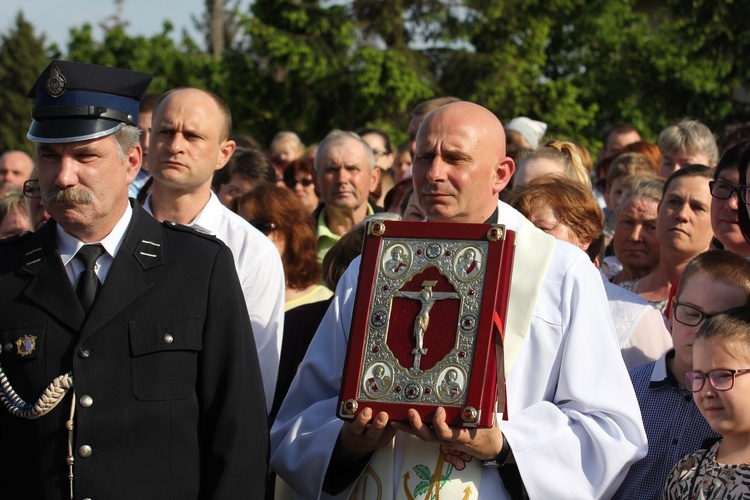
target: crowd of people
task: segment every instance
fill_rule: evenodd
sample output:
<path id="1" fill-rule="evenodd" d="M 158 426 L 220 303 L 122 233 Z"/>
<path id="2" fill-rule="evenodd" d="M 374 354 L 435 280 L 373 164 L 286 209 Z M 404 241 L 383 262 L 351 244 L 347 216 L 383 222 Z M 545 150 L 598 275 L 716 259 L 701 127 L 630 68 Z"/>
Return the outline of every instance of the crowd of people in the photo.
<path id="1" fill-rule="evenodd" d="M 341 498 L 483 498 L 738 498 L 750 490 L 750 412 L 743 395 L 750 387 L 750 297 L 750 123 L 729 127 L 719 139 L 701 122 L 682 118 L 650 141 L 629 124 L 613 126 L 594 155 L 579 143 L 550 133 L 543 121 L 514 116 L 505 124 L 485 107 L 447 96 L 419 103 L 411 112 L 406 143 L 396 147 L 383 129 L 333 130 L 307 146 L 294 131 L 279 131 L 267 147 L 232 130 L 232 113 L 220 96 L 194 87 L 147 95 L 150 74 L 71 62 L 52 61 L 29 92 L 35 105 L 28 134 L 35 154 L 11 150 L 0 155 L 0 402 L 0 465 L 14 484 L 2 486 L 3 498 L 262 498 Z M 416 403 L 402 422 L 365 406 L 348 422 L 336 415 L 354 309 L 366 223 L 374 218 L 425 221 L 440 239 L 440 223 L 500 223 L 517 235 L 504 336 L 505 405 L 489 428 L 456 427 L 441 408 L 424 414 Z M 429 472 L 435 461 L 453 464 L 446 475 Z"/>

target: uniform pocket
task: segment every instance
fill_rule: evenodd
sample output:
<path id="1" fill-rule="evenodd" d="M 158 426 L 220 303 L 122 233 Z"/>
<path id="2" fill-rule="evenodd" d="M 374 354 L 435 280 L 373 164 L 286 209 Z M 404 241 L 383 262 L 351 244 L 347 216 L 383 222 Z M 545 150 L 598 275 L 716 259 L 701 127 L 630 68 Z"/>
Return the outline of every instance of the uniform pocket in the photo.
<path id="1" fill-rule="evenodd" d="M 170 400 L 185 399 L 195 392 L 198 360 L 198 354 L 202 348 L 202 331 L 200 318 L 164 320 L 152 322 L 128 322 L 131 354 L 132 388 L 135 398 L 142 400 Z"/>

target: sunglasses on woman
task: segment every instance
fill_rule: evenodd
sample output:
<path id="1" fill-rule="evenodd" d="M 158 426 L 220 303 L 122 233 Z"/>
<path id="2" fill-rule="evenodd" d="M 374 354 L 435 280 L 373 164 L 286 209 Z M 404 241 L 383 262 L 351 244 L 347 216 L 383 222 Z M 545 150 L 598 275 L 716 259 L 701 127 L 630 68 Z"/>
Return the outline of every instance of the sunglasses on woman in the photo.
<path id="1" fill-rule="evenodd" d="M 268 236 L 270 232 L 276 229 L 277 227 L 275 224 L 269 221 L 261 219 L 256 219 L 248 221 L 250 224 L 264 234 Z"/>
<path id="2" fill-rule="evenodd" d="M 297 184 L 302 184 L 303 187 L 307 187 L 313 184 L 313 179 L 308 177 L 304 177 L 299 179 L 287 179 L 285 182 L 287 186 L 291 189 L 295 188 Z"/>

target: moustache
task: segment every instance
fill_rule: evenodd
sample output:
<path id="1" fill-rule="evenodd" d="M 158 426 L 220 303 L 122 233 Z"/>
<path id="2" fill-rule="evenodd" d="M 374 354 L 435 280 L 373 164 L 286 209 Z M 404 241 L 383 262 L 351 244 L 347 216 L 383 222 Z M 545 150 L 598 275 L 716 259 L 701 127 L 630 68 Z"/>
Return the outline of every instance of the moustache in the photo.
<path id="1" fill-rule="evenodd" d="M 77 189 L 73 187 L 67 188 L 52 188 L 48 189 L 43 192 L 43 198 L 44 202 L 53 203 L 70 203 L 89 204 L 93 202 L 93 194 L 89 191 L 81 189 Z"/>

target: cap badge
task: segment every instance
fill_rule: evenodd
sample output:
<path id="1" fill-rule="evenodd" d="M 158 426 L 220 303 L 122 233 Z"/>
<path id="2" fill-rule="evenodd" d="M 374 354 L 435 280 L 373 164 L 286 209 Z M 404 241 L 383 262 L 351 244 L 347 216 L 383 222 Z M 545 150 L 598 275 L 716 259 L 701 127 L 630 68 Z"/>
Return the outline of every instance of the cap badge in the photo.
<path id="1" fill-rule="evenodd" d="M 19 355 L 24 356 L 30 355 L 35 350 L 36 346 L 35 344 L 37 337 L 32 335 L 24 335 L 24 336 L 16 340 L 17 351 Z"/>
<path id="2" fill-rule="evenodd" d="M 45 88 L 49 95 L 53 97 L 59 97 L 65 92 L 66 80 L 65 78 L 57 66 L 53 64 L 50 69 L 50 74 L 45 86 Z"/>

